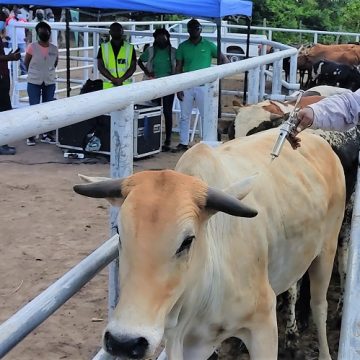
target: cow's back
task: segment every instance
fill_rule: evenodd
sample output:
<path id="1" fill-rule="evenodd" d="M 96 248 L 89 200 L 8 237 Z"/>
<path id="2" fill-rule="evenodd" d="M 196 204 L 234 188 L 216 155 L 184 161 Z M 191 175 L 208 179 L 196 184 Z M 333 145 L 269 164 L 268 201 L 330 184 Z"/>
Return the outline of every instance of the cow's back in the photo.
<path id="1" fill-rule="evenodd" d="M 270 153 L 278 134 L 278 130 L 274 129 L 228 142 L 217 148 L 212 149 L 202 144 L 197 145 L 184 154 L 176 166 L 176 170 L 199 177 L 212 186 L 225 188 L 247 176 L 258 174 L 252 192 L 243 201 L 260 211 L 257 217 L 251 220 L 231 218 L 232 233 L 237 229 L 239 236 L 230 238 L 228 245 L 233 251 L 234 257 L 247 252 L 247 265 L 259 261 L 259 254 L 268 265 L 270 282 L 276 293 L 281 293 L 301 277 L 313 260 L 320 252 L 325 243 L 332 241 L 331 246 L 335 246 L 344 211 L 345 197 L 344 175 L 340 162 L 325 140 L 312 134 L 302 133 L 302 147 L 295 152 L 286 142 L 279 158 L 270 163 Z M 223 226 L 224 218 L 220 213 L 212 218 L 212 228 Z"/>

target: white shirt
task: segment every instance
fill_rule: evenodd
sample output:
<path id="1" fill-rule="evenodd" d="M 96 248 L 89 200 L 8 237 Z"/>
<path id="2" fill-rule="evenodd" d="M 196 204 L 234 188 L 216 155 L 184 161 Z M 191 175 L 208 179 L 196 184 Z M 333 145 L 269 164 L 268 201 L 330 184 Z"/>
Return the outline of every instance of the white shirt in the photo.
<path id="1" fill-rule="evenodd" d="M 26 38 L 25 32 L 25 28 L 16 27 L 16 36 L 17 44 L 22 44 L 26 43 L 25 36 Z M 16 24 L 19 22 L 14 18 L 13 18 L 9 20 L 6 31 L 7 31 L 7 37 L 8 35 L 11 39 L 13 32 L 14 24 Z M 12 38 L 11 41 L 12 43 Z"/>
<path id="2" fill-rule="evenodd" d="M 340 95 L 335 95 L 327 98 L 319 102 L 309 106 L 314 112 L 314 121 L 311 128 L 319 128 L 325 130 L 336 130 L 345 131 L 355 126 L 359 123 L 360 109 L 360 88 L 355 92 L 347 92 Z"/>

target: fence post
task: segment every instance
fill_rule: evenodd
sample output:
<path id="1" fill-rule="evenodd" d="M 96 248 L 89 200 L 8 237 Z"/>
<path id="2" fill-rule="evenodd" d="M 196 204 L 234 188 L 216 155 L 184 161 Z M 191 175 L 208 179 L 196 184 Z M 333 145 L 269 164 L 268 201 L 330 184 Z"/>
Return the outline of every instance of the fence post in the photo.
<path id="1" fill-rule="evenodd" d="M 266 76 L 265 72 L 266 68 L 266 65 L 261 65 L 260 68 L 259 90 L 259 100 L 261 101 L 264 99 L 265 95 Z M 261 55 L 266 55 L 267 51 L 267 46 L 263 44 L 261 47 Z"/>
<path id="2" fill-rule="evenodd" d="M 358 166 L 356 187 L 351 226 L 351 231 L 349 249 L 346 280 L 341 327 L 339 346 L 338 360 L 355 360 L 359 358 L 360 346 L 360 308 L 359 304 L 360 290 L 360 243 L 359 239 L 360 235 L 360 174 Z"/>
<path id="3" fill-rule="evenodd" d="M 218 116 L 218 112 L 219 82 L 219 78 L 213 82 L 209 83 L 205 85 L 206 89 L 206 92 L 204 100 L 204 118 L 202 119 L 203 135 L 203 141 L 217 141 L 217 134 Z"/>
<path id="4" fill-rule="evenodd" d="M 296 84 L 297 82 L 297 54 L 296 54 L 290 57 L 290 65 L 289 82 L 291 84 Z M 289 89 L 289 95 L 294 91 Z"/>
<path id="5" fill-rule="evenodd" d="M 277 61 L 274 61 L 273 66 L 272 90 L 272 94 L 275 95 L 281 94 L 282 82 L 282 78 L 283 60 L 281 59 Z M 279 50 L 277 49 L 275 49 L 275 52 Z"/>
<path id="6" fill-rule="evenodd" d="M 111 114 L 111 135 L 110 146 L 111 150 L 110 165 L 111 167 L 110 172 L 111 178 L 122 178 L 131 175 L 133 171 L 133 132 L 134 110 L 133 104 L 131 104 L 122 110 L 113 112 Z M 109 319 L 112 315 L 112 313 L 117 304 L 119 296 L 119 276 L 118 274 L 119 260 L 117 257 L 109 266 L 108 301 Z M 117 233 L 118 216 L 119 212 L 117 207 L 110 207 L 110 231 L 111 237 Z"/>
<path id="7" fill-rule="evenodd" d="M 93 77 L 94 79 L 98 79 L 99 77 L 99 73 L 97 65 L 97 55 L 99 47 L 99 34 L 95 32 L 93 32 Z"/>
<path id="8" fill-rule="evenodd" d="M 259 102 L 259 85 L 260 71 L 260 67 L 256 67 L 256 68 L 249 70 L 249 80 L 248 91 L 247 104 L 255 104 Z"/>
<path id="9" fill-rule="evenodd" d="M 89 35 L 88 28 L 86 25 L 83 36 L 83 46 L 86 47 L 84 48 L 89 47 Z M 86 81 L 89 77 L 89 70 L 88 68 L 84 68 L 83 71 L 83 79 Z M 85 49 L 83 55 L 86 58 L 88 58 L 89 54 L 89 50 Z M 88 60 L 84 61 L 84 66 L 86 66 L 90 63 L 87 61 Z"/>

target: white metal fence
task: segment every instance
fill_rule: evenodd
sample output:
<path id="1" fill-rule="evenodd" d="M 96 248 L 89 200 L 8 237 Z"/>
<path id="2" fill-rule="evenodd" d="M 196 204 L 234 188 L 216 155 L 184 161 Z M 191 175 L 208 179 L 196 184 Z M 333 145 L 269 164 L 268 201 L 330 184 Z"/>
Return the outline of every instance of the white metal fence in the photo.
<path id="1" fill-rule="evenodd" d="M 97 66 L 97 54 L 99 47 L 101 37 L 109 33 L 107 28 L 111 23 L 109 22 L 101 22 L 97 23 L 70 23 L 71 32 L 77 32 L 81 35 L 82 45 L 70 48 L 70 60 L 78 65 L 70 67 L 71 75 L 71 90 L 79 89 L 84 82 L 89 78 L 97 79 L 100 75 Z M 284 81 L 282 73 L 282 60 L 285 56 L 275 62 L 271 70 L 266 73 L 264 67 L 259 76 L 260 87 L 258 91 L 252 87 L 248 99 L 248 103 L 255 103 L 267 95 L 279 99 L 282 86 L 288 89 L 288 94 L 300 87 L 296 81 L 296 54 L 294 53 L 291 59 L 291 63 L 290 78 L 289 82 Z M 183 30 L 184 22 L 156 22 L 152 23 L 140 22 L 123 22 L 125 33 L 136 45 L 147 43 L 152 39 L 152 34 L 155 27 L 163 26 L 175 30 L 170 34 L 175 47 L 189 36 Z M 27 105 L 28 97 L 22 93 L 26 88 L 26 75 L 18 76 L 19 68 L 19 62 L 14 62 L 12 68 L 12 98 L 13 106 L 16 107 Z M 271 42 L 264 38 L 251 38 L 251 46 L 257 47 L 261 48 L 261 54 L 266 54 L 266 49 L 268 45 L 273 47 L 276 51 L 288 49 L 291 47 L 275 42 Z M 243 46 L 246 41 L 244 36 L 240 37 L 230 32 L 232 26 L 227 26 L 222 37 L 222 43 L 236 43 Z M 58 37 L 58 33 L 65 31 L 65 23 L 51 23 L 53 31 L 52 42 L 57 44 Z M 17 27 L 23 27 L 33 29 L 36 23 L 20 23 L 14 25 L 12 29 L 13 48 L 17 47 L 15 34 Z M 67 81 L 63 75 L 67 68 L 58 66 L 56 72 L 58 76 L 57 83 L 63 83 Z M 273 85 L 270 94 L 266 94 L 265 89 L 266 80 L 270 73 Z M 212 41 L 216 42 L 215 26 L 213 32 L 203 33 L 204 37 Z M 63 48 L 59 50 L 59 56 L 60 60 L 66 60 L 65 51 Z M 56 94 L 60 94 L 67 89 L 57 87 Z M 74 75 L 76 70 L 81 70 L 76 76 Z M 240 89 L 234 93 L 243 93 Z M 207 27 L 213 26 L 210 22 Z"/>

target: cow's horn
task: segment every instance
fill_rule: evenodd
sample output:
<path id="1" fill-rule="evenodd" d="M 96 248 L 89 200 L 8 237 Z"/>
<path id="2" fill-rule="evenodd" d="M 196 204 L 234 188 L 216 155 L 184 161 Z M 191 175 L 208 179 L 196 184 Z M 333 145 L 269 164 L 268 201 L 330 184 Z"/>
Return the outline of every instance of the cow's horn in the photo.
<path id="1" fill-rule="evenodd" d="M 99 182 L 84 184 L 75 185 L 73 188 L 76 193 L 86 196 L 96 198 L 122 198 L 121 189 L 122 179 L 110 179 L 112 180 L 99 181 Z"/>
<path id="2" fill-rule="evenodd" d="M 255 217 L 258 213 L 256 210 L 249 207 L 243 204 L 243 203 L 233 196 L 229 195 L 222 191 L 209 187 L 208 190 L 206 202 L 206 207 L 210 209 L 223 212 L 234 216 L 243 217 Z"/>

